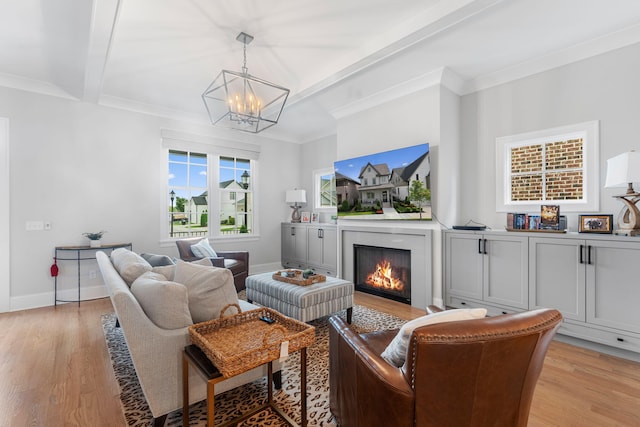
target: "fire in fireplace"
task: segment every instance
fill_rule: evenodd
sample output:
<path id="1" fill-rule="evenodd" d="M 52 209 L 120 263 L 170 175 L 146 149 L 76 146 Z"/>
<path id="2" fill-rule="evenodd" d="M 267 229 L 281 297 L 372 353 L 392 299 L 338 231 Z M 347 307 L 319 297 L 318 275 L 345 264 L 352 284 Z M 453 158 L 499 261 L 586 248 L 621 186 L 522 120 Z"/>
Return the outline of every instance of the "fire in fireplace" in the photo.
<path id="1" fill-rule="evenodd" d="M 407 250 L 354 244 L 354 276 L 355 289 L 361 291 L 409 304 L 411 303 L 411 251 Z"/>

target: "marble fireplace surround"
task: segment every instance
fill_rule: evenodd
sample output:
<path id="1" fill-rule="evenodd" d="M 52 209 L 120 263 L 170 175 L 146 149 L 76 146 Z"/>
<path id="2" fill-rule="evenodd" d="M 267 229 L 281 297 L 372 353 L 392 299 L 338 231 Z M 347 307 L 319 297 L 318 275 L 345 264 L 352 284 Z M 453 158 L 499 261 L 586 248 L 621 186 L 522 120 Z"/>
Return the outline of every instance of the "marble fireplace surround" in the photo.
<path id="1" fill-rule="evenodd" d="M 392 227 L 386 226 L 338 225 L 339 239 L 338 246 L 341 272 L 340 277 L 350 281 L 354 280 L 354 244 L 410 250 L 411 254 L 411 306 L 423 309 L 428 305 L 433 303 L 432 292 L 432 230 L 426 229 Z"/>

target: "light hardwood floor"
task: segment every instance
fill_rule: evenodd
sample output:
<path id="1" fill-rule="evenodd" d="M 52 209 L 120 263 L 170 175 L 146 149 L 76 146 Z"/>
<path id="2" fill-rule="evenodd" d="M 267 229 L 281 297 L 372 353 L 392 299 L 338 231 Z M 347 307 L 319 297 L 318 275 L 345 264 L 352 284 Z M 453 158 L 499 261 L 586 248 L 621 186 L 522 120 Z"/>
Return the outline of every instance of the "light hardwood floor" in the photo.
<path id="1" fill-rule="evenodd" d="M 0 424 L 11 426 L 102 426 L 117 427 L 126 425 L 121 411 L 118 386 L 115 380 L 105 343 L 100 320 L 102 314 L 112 312 L 109 298 L 84 303 L 79 307 L 74 304 L 10 313 L 0 315 Z M 535 393 L 529 426 L 640 426 L 640 364 L 555 341 L 551 346 Z M 374 308 L 407 319 L 418 317 L 425 312 L 401 304 L 357 292 L 356 303 Z"/>

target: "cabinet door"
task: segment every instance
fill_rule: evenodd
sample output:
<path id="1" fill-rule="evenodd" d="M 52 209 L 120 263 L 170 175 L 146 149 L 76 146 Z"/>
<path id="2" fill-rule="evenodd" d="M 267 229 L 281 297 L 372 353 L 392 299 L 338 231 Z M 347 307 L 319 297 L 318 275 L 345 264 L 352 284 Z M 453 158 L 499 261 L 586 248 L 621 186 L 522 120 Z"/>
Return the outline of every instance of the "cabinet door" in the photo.
<path id="1" fill-rule="evenodd" d="M 482 283 L 483 277 L 482 273 L 483 263 L 482 247 L 483 241 L 480 235 L 461 233 L 446 233 L 445 242 L 446 247 L 445 262 L 445 285 L 447 294 L 460 297 L 473 298 L 478 300 L 482 300 Z"/>
<path id="2" fill-rule="evenodd" d="M 333 276 L 337 275 L 337 228 L 324 228 L 322 236 L 323 244 L 323 269 L 325 273 Z"/>
<path id="3" fill-rule="evenodd" d="M 337 231 L 335 228 L 313 227 L 308 227 L 308 264 L 320 274 L 336 275 L 337 271 Z"/>
<path id="4" fill-rule="evenodd" d="M 637 274 L 640 263 L 640 248 L 637 244 L 624 242 L 592 240 L 587 240 L 587 279 L 586 283 L 587 301 L 587 321 L 591 323 L 636 333 L 640 333 L 640 287 Z"/>
<path id="5" fill-rule="evenodd" d="M 559 310 L 566 319 L 585 321 L 585 301 L 586 245 L 584 241 L 559 238 L 532 238 L 529 241 L 530 268 L 529 273 L 529 305 L 531 309 L 542 308 L 554 308 Z"/>
<path id="6" fill-rule="evenodd" d="M 293 268 L 305 268 L 307 256 L 307 237 L 306 228 L 302 226 L 290 224 L 282 224 L 281 233 L 281 259 L 283 266 Z"/>
<path id="7" fill-rule="evenodd" d="M 308 239 L 308 260 L 309 264 L 316 266 L 321 266 L 323 263 L 323 240 L 322 236 L 323 230 L 322 228 L 314 227 L 309 227 L 307 231 L 308 235 L 307 237 Z"/>
<path id="8" fill-rule="evenodd" d="M 512 236 L 484 235 L 482 244 L 484 283 L 483 295 L 485 301 L 517 308 L 528 309 L 528 237 Z"/>

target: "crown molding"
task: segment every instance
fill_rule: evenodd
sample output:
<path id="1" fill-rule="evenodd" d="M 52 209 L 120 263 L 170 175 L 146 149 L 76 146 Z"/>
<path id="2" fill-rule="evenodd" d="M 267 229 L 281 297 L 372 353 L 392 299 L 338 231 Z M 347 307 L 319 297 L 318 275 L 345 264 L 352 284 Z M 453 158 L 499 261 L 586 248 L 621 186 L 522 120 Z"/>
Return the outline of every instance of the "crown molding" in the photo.
<path id="1" fill-rule="evenodd" d="M 0 73 L 0 86 L 45 95 L 58 97 L 71 100 L 78 100 L 78 98 L 73 96 L 58 86 L 47 82 L 4 73 Z"/>
<path id="2" fill-rule="evenodd" d="M 640 42 L 640 23 L 598 38 L 594 39 L 523 62 L 514 65 L 467 81 L 461 91 L 462 95 L 468 94 L 496 86 L 583 60 Z"/>
<path id="3" fill-rule="evenodd" d="M 351 115 L 383 104 L 434 86 L 439 85 L 448 89 L 460 95 L 465 83 L 463 79 L 449 68 L 443 67 L 435 70 L 417 77 L 398 84 L 356 101 L 330 111 L 330 114 L 337 119 L 340 119 Z"/>

